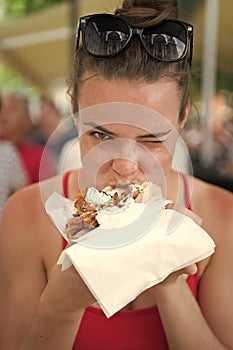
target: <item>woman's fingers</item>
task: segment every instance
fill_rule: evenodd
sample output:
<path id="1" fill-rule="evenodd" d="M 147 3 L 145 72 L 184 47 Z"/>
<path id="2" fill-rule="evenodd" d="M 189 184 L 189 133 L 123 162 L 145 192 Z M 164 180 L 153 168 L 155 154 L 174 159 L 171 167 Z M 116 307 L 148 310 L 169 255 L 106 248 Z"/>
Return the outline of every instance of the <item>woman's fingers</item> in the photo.
<path id="1" fill-rule="evenodd" d="M 196 214 L 192 211 L 180 205 L 172 203 L 167 203 L 165 207 L 167 209 L 171 209 L 179 212 L 191 218 L 192 219 L 200 226 L 202 225 L 202 221 L 201 217 Z"/>
<path id="2" fill-rule="evenodd" d="M 188 266 L 183 269 L 182 273 L 189 275 L 194 275 L 197 271 L 198 269 L 196 264 L 192 264 Z"/>

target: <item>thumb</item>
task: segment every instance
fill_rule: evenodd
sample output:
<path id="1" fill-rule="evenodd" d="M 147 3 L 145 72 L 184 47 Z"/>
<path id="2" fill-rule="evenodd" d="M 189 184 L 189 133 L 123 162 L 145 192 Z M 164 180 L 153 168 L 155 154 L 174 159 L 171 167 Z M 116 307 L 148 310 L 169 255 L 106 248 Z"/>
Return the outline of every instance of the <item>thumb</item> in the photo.
<path id="1" fill-rule="evenodd" d="M 193 275 L 197 272 L 198 268 L 197 270 L 197 266 L 196 264 L 192 264 L 188 266 L 184 269 L 184 273 L 188 274 L 189 275 Z"/>

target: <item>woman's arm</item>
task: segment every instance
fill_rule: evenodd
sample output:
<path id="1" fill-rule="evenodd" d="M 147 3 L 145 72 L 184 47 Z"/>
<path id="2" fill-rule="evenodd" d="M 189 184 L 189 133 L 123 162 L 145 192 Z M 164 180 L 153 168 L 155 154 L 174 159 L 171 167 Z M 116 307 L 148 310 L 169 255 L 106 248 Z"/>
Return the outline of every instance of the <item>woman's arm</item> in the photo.
<path id="1" fill-rule="evenodd" d="M 233 195 L 215 187 L 202 185 L 203 187 L 201 193 L 204 196 L 200 202 L 203 207 L 198 212 L 198 205 L 194 205 L 196 211 L 203 219 L 203 225 L 206 230 L 213 238 L 216 244 L 216 250 L 201 276 L 198 291 L 198 301 L 195 300 L 186 283 L 183 278 L 176 273 L 168 277 L 164 282 L 159 285 L 154 287 L 154 291 L 161 317 L 169 344 L 169 348 L 173 350 L 192 349 L 211 349 L 215 350 L 228 349 L 233 349 L 233 335 L 232 331 L 233 317 Z"/>
<path id="2" fill-rule="evenodd" d="M 1 224 L 0 241 L 0 334 L 0 348 L 10 350 L 29 349 L 51 349 L 62 350 L 71 348 L 79 326 L 79 322 L 85 306 L 91 304 L 94 299 L 77 274 L 72 268 L 62 273 L 56 262 L 61 251 L 61 238 L 45 213 L 43 205 L 40 201 L 40 194 L 38 188 L 23 189 L 10 198 L 5 209 Z"/>
<path id="3" fill-rule="evenodd" d="M 5 207 L 1 222 L 0 237 L 0 309 L 0 348 L 5 349 L 19 349 L 20 345 L 33 317 L 37 303 L 46 284 L 46 278 L 44 269 L 42 263 L 42 257 L 40 253 L 40 238 L 35 238 L 36 230 L 36 224 L 33 231 L 29 218 L 24 224 L 24 214 L 27 210 L 30 216 L 30 208 L 33 202 L 29 204 L 25 199 L 25 195 L 20 195 L 20 192 L 12 196 Z"/>
<path id="4" fill-rule="evenodd" d="M 157 301 L 161 319 L 163 324 L 170 350 L 202 349 L 203 350 L 224 350 L 233 348 L 226 346 L 230 344 L 224 345 L 210 327 L 201 310 L 197 302 L 194 298 L 185 280 L 182 276 L 177 277 L 172 281 L 171 275 L 165 283 L 158 288 L 156 292 L 156 299 Z"/>
<path id="5" fill-rule="evenodd" d="M 62 272 L 60 266 L 55 266 L 51 274 L 51 277 L 40 299 L 36 313 L 31 326 L 20 350 L 41 350 L 45 349 L 56 350 L 72 349 L 72 348 L 84 310 L 86 307 L 94 302 L 94 298 L 85 285 L 74 268 L 72 267 Z"/>

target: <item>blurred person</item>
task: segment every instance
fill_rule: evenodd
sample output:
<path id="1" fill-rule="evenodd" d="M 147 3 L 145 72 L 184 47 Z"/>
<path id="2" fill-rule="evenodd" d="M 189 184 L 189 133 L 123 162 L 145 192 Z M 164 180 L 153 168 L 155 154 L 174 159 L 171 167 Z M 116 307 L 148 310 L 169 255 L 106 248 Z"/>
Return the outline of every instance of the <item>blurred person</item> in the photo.
<path id="1" fill-rule="evenodd" d="M 224 93 L 218 92 L 212 96 L 210 103 L 210 116 L 208 124 L 213 136 L 213 146 L 214 162 L 213 166 L 215 166 L 216 170 L 219 174 L 232 176 L 230 169 L 232 165 L 233 159 L 232 155 L 233 155 L 232 149 L 233 145 L 233 130 L 232 126 L 233 114 L 233 110 L 227 104 L 227 99 Z M 230 109 L 231 113 L 228 120 L 227 113 Z"/>
<path id="2" fill-rule="evenodd" d="M 4 141 L 0 141 L 0 218 L 1 220 L 2 211 L 8 198 L 16 191 L 28 183 L 27 177 L 23 167 L 20 159 L 14 146 L 9 142 Z M 0 98 L 0 111 L 1 109 L 1 96 Z"/>
<path id="3" fill-rule="evenodd" d="M 44 146 L 33 143 L 30 138 L 33 131 L 33 127 L 29 111 L 27 98 L 16 93 L 2 95 L 2 104 L 0 114 L 0 140 L 7 140 L 13 142 L 24 165 L 28 177 L 29 183 L 33 183 L 37 182 L 41 179 L 45 179 L 51 177 L 55 172 L 53 168 L 52 160 L 48 152 L 44 152 Z M 40 167 L 42 158 L 44 166 Z"/>
<path id="4" fill-rule="evenodd" d="M 220 91 L 211 96 L 209 108 L 209 116 L 207 125 L 208 127 L 204 128 L 199 124 L 194 127 L 190 126 L 186 132 L 185 139 L 189 149 L 192 161 L 195 176 L 196 176 L 208 182 L 218 185 L 231 191 L 233 191 L 233 179 L 232 175 L 233 153 L 232 148 L 233 150 L 233 110 L 229 99 L 230 94 L 225 91 Z M 207 135 L 209 138 L 209 150 L 211 153 L 211 159 L 206 163 L 206 155 L 202 148 L 206 147 L 205 141 L 206 143 Z"/>
<path id="5" fill-rule="evenodd" d="M 46 145 L 47 148 L 51 153 L 53 157 L 55 165 L 57 166 L 57 162 L 62 148 L 65 143 L 69 140 L 77 135 L 77 131 L 71 119 L 67 119 L 63 120 L 61 113 L 59 109 L 56 105 L 51 98 L 45 95 L 41 95 L 37 101 L 34 109 L 33 116 L 34 123 L 36 127 L 37 132 L 34 136 L 34 141 L 40 144 Z M 33 109 L 33 100 L 32 102 L 32 111 Z"/>
<path id="6" fill-rule="evenodd" d="M 233 116 L 232 114 L 232 119 L 227 120 L 225 123 L 225 129 L 227 130 L 227 134 L 225 138 L 226 139 L 228 140 L 227 155 L 228 160 L 227 162 L 225 171 L 231 178 L 233 181 Z M 233 192 L 233 188 L 232 186 L 232 190 Z"/>
<path id="7" fill-rule="evenodd" d="M 16 191 L 28 184 L 27 174 L 26 174 L 23 166 L 20 159 L 17 151 L 14 145 L 9 142 L 5 141 L 0 141 L 0 218 L 1 220 L 2 211 L 8 198 Z"/>
<path id="8" fill-rule="evenodd" d="M 231 193 L 190 176 L 183 176 L 172 168 L 173 153 L 176 139 L 186 123 L 190 109 L 189 83 L 192 54 L 192 25 L 174 19 L 178 19 L 178 8 L 176 0 L 124 0 L 121 6 L 114 13 L 93 15 L 80 19 L 79 33 L 82 37 L 82 44 L 78 41 L 69 90 L 75 119 L 78 126 L 82 165 L 80 171 L 72 171 L 65 177 L 57 177 L 29 187 L 10 198 L 4 211 L 0 235 L 1 311 L 0 316 L 1 346 L 8 349 L 35 350 L 54 349 L 59 350 L 110 349 L 145 350 L 185 350 L 189 349 L 214 350 L 233 349 L 232 327 L 233 317 L 233 197 Z M 190 209 L 203 220 L 203 227 L 216 243 L 216 252 L 187 267 L 171 273 L 160 283 L 150 286 L 113 316 L 107 319 L 96 299 L 73 266 L 63 271 L 57 261 L 63 249 L 70 249 L 46 213 L 40 189 L 48 186 L 51 193 L 55 190 L 72 201 L 83 184 L 80 178 L 87 180 L 95 175 L 95 187 L 100 190 L 110 185 L 115 188 L 119 183 L 141 184 L 150 177 L 155 178 L 160 168 L 166 184 L 166 198 L 178 205 Z M 136 261 L 138 273 L 134 278 L 141 278 L 140 269 L 149 256 L 143 254 L 138 240 L 138 254 Z M 117 110 L 112 107 L 123 105 L 129 109 L 130 116 Z M 148 120 L 148 110 L 157 116 Z M 141 114 L 135 123 L 135 111 Z M 157 168 L 149 155 L 158 161 Z M 100 284 L 108 284 L 109 280 L 100 280 Z M 162 263 L 154 259 L 153 266 Z M 107 115 L 102 115 L 108 105 Z M 188 232 L 183 231 L 184 240 Z M 13 211 L 15 219 L 11 220 Z M 125 144 L 129 147 L 123 150 Z"/>

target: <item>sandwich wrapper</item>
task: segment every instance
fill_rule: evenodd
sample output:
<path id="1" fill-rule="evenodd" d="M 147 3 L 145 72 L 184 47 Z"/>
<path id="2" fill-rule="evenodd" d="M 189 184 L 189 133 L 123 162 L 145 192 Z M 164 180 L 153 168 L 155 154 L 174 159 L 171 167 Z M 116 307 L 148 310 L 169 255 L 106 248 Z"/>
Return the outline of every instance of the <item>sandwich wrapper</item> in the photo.
<path id="1" fill-rule="evenodd" d="M 198 225 L 190 218 L 172 209 L 164 209 L 165 201 L 157 200 L 150 200 L 145 206 L 144 212 L 134 222 L 119 229 L 105 230 L 99 227 L 82 236 L 79 240 L 61 253 L 57 263 L 62 265 L 62 271 L 73 265 L 78 272 L 98 302 L 103 311 L 108 318 L 124 307 L 144 291 L 162 281 L 171 273 L 214 254 L 215 244 L 211 237 Z M 72 216 L 72 208 L 73 202 L 63 197 L 57 193 L 53 193 L 47 201 L 45 207 L 47 212 L 63 236 L 68 240 L 64 233 L 65 226 L 68 218 Z"/>

